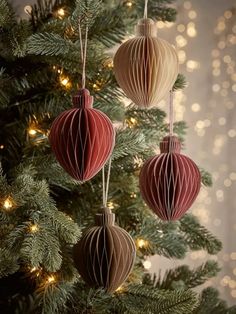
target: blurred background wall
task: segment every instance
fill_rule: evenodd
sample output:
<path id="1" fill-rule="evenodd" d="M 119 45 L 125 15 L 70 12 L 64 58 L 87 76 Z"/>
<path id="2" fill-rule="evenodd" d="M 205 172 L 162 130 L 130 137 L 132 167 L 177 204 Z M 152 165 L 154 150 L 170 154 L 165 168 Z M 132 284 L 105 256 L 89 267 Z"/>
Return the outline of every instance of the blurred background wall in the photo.
<path id="1" fill-rule="evenodd" d="M 188 1 L 178 0 L 177 4 L 178 16 L 176 23 L 167 25 L 159 22 L 159 35 L 174 44 L 177 48 L 181 65 L 179 71 L 186 76 L 188 83 L 188 88 L 175 94 L 175 106 L 176 120 L 185 120 L 188 125 L 188 129 L 185 152 L 198 164 L 213 174 L 213 186 L 210 190 L 203 187 L 199 196 L 191 211 L 200 218 L 201 222 L 223 241 L 223 250 L 217 257 L 222 269 L 218 277 L 207 284 L 217 286 L 220 290 L 223 298 L 227 299 L 232 304 L 236 304 L 236 8 L 236 2 L 232 0 L 196 0 Z M 178 266 L 176 262 L 162 259 L 158 257 L 153 257 L 150 270 L 154 272 L 159 271 L 160 268 Z M 206 259 L 205 252 L 196 252 L 190 254 L 185 262 L 197 266 Z M 163 101 L 161 106 L 167 108 Z"/>
<path id="2" fill-rule="evenodd" d="M 159 36 L 173 43 L 177 48 L 181 65 L 180 72 L 184 74 L 188 82 L 188 88 L 175 94 L 175 112 L 176 120 L 185 120 L 189 126 L 186 142 L 185 152 L 198 164 L 213 174 L 214 186 L 210 189 L 202 188 L 201 193 L 191 211 L 200 218 L 201 222 L 223 241 L 223 251 L 216 257 L 223 269 L 217 278 L 207 284 L 219 287 L 223 298 L 232 304 L 236 304 L 236 8 L 236 2 L 232 0 L 196 0 L 188 1 L 178 0 L 176 4 L 178 12 L 178 17 L 176 23 L 164 24 L 158 21 Z M 161 269 L 178 266 L 179 262 L 171 261 L 158 257 L 153 257 L 147 265 L 151 272 L 157 272 Z M 196 266 L 202 263 L 208 257 L 202 252 L 193 252 L 182 263 L 187 263 Z M 36 1 L 14 0 L 14 4 L 17 8 L 19 16 L 27 18 L 24 7 Z M 166 104 L 163 100 L 159 106 L 166 110 Z"/>

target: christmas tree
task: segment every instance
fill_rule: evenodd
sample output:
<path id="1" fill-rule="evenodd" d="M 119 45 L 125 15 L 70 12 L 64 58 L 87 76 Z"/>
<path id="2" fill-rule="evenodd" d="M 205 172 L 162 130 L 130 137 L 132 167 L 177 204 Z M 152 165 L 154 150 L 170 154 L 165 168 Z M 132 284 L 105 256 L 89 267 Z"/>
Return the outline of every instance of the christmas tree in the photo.
<path id="1" fill-rule="evenodd" d="M 212 256 L 221 250 L 221 244 L 192 214 L 186 214 L 181 220 L 167 223 L 157 219 L 144 203 L 140 195 L 138 184 L 138 177 L 142 162 L 151 156 L 168 129 L 165 112 L 157 108 L 140 110 L 135 104 L 123 105 L 123 95 L 114 78 L 112 58 L 112 48 L 123 40 L 131 33 L 137 20 L 143 16 L 144 0 L 128 1 L 117 0 L 109 1 L 87 0 L 67 1 L 39 0 L 29 12 L 29 20 L 19 20 L 8 0 L 0 0 L 0 151 L 1 163 L 0 186 L 0 232 L 1 236 L 0 253 L 0 313 L 146 313 L 187 313 L 236 313 L 236 307 L 228 308 L 226 303 L 220 299 L 216 289 L 209 287 L 198 293 L 194 290 L 219 272 L 217 262 L 210 260 L 194 270 L 185 265 L 167 271 L 164 276 L 150 277 L 144 268 L 146 257 L 157 254 L 168 258 L 182 259 L 188 251 L 204 250 Z M 127 281 L 112 294 L 99 289 L 89 288 L 80 277 L 74 265 L 72 250 L 86 227 L 93 225 L 95 214 L 99 212 L 102 204 L 102 177 L 101 172 L 88 182 L 81 184 L 69 176 L 59 165 L 52 153 L 48 140 L 50 126 L 59 113 L 71 107 L 71 98 L 80 86 L 82 72 L 78 20 L 85 21 L 88 28 L 88 41 L 86 75 L 86 86 L 95 98 L 94 107 L 106 113 L 116 125 L 116 143 L 112 158 L 108 206 L 116 215 L 119 225 L 130 233 L 136 244 L 137 255 L 134 268 Z M 177 11 L 170 6 L 173 0 L 149 0 L 149 16 L 155 20 L 174 21 Z M 183 121 L 174 124 L 174 132 L 183 140 L 187 128 Z M 211 176 L 201 169 L 202 183 L 206 186 L 211 186 Z M 184 78 L 179 74 L 173 89 L 183 88 L 185 84 Z"/>

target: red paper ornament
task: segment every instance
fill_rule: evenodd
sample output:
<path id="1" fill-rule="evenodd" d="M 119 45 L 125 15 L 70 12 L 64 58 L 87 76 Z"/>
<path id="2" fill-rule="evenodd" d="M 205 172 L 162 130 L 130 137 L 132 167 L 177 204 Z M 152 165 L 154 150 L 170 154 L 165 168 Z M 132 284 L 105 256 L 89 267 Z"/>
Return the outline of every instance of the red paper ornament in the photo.
<path id="1" fill-rule="evenodd" d="M 166 136 L 160 144 L 161 154 L 153 157 L 144 163 L 140 175 L 140 189 L 143 198 L 147 204 L 157 215 L 161 220 L 175 220 L 181 218 L 191 206 L 199 193 L 201 182 L 201 176 L 198 168 L 194 162 L 189 158 L 180 153 L 181 144 L 176 136 Z"/>
<path id="2" fill-rule="evenodd" d="M 104 165 L 109 158 L 113 150 L 115 142 L 115 131 L 111 121 L 105 114 L 98 110 L 92 108 L 93 98 L 87 89 L 80 89 L 73 99 L 74 108 L 62 112 L 55 120 L 52 125 L 49 138 L 52 149 L 58 161 L 65 171 L 75 179 L 82 181 L 86 181 L 95 176 Z"/>

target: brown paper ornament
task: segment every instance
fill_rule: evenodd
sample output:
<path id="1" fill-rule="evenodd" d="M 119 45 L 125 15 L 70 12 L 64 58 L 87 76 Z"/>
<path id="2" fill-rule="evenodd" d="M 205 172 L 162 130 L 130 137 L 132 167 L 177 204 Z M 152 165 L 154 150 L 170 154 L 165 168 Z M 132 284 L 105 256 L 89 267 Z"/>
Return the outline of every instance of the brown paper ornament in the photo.
<path id="1" fill-rule="evenodd" d="M 166 41 L 156 36 L 157 30 L 156 26 L 153 20 L 148 18 L 142 18 L 138 23 L 136 33 L 136 37 L 128 40 L 121 45 L 115 55 L 114 60 L 114 71 L 116 79 L 119 85 L 130 99 L 136 104 L 141 107 L 150 107 L 157 104 L 166 96 L 167 92 L 171 90 L 177 77 L 179 68 L 178 57 L 175 48 Z"/>
<path id="2" fill-rule="evenodd" d="M 108 292 L 113 292 L 125 281 L 132 270 L 136 255 L 134 242 L 129 234 L 125 230 L 114 224 L 115 218 L 115 214 L 107 211 L 106 213 L 96 215 L 96 226 L 86 230 L 81 238 L 74 248 L 74 259 L 75 265 L 84 281 L 91 287 L 104 289 Z"/>

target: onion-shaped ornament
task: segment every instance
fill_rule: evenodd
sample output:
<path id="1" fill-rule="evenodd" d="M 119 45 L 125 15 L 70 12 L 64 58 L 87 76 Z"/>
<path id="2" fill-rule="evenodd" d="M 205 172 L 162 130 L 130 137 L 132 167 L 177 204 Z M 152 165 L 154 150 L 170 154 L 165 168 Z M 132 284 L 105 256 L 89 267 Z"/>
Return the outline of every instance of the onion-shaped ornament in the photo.
<path id="1" fill-rule="evenodd" d="M 74 108 L 62 112 L 54 121 L 51 128 L 49 139 L 52 149 L 58 161 L 65 171 L 75 179 L 83 182 L 88 180 L 95 176 L 98 173 L 109 158 L 113 150 L 115 142 L 115 131 L 111 121 L 104 113 L 96 109 L 92 108 L 93 98 L 87 89 L 80 89 L 73 99 Z"/>
<path id="2" fill-rule="evenodd" d="M 191 206 L 195 200 L 199 192 L 201 183 L 201 176 L 198 168 L 192 160 L 186 156 L 180 153 L 181 144 L 177 137 L 173 136 L 166 136 L 160 144 L 161 154 L 153 157 L 146 161 L 143 166 L 140 173 L 140 188 L 142 197 L 147 204 L 160 219 L 165 220 L 176 220 L 182 217 Z"/>
<path id="3" fill-rule="evenodd" d="M 177 77 L 179 68 L 178 57 L 175 48 L 166 41 L 156 36 L 157 30 L 156 26 L 153 20 L 148 18 L 139 20 L 136 31 L 136 37 L 128 40 L 121 45 L 117 51 L 114 58 L 114 71 L 116 79 L 119 85 L 123 90 L 128 98 L 129 98 L 136 104 L 141 107 L 150 107 L 159 103 L 172 88 Z"/>
<path id="4" fill-rule="evenodd" d="M 102 288 L 111 293 L 113 292 L 125 281 L 132 270 L 134 263 L 136 254 L 135 251 L 135 245 L 130 235 L 123 229 L 114 224 L 115 216 L 112 212 L 104 212 L 106 213 L 96 215 L 96 226 L 92 227 L 85 231 L 82 237 L 74 247 L 74 261 L 79 273 L 86 283 L 91 287 L 98 288 Z"/>

